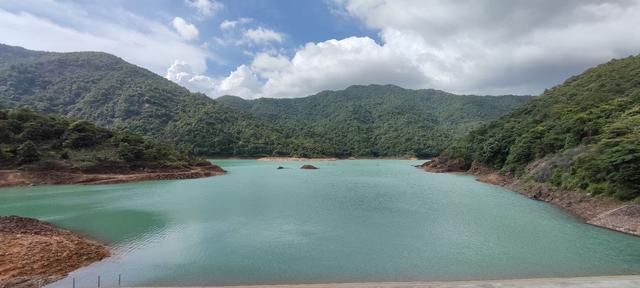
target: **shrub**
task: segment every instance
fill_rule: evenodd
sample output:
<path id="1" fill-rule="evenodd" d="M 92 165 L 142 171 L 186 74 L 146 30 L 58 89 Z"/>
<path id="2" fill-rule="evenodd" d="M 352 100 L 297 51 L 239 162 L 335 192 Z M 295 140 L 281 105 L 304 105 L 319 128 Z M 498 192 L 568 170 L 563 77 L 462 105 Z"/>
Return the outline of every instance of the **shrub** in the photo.
<path id="1" fill-rule="evenodd" d="M 25 141 L 22 145 L 19 146 L 17 151 L 18 153 L 18 161 L 21 163 L 31 163 L 39 160 L 40 158 L 40 154 L 36 146 L 33 142 L 29 141 Z"/>

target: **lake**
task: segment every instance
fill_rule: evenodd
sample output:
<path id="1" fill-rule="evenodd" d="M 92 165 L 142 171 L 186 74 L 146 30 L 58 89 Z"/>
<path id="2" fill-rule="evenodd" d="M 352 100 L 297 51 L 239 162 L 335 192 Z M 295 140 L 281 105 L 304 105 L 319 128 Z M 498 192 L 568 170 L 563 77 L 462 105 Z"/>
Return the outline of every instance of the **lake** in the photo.
<path id="1" fill-rule="evenodd" d="M 411 167 L 421 161 L 397 160 L 356 160 L 305 162 L 278 162 L 247 160 L 214 160 L 228 171 L 228 175 L 194 180 L 159 181 L 93 186 L 71 185 L 10 188 L 0 189 L 0 214 L 34 217 L 77 231 L 108 243 L 114 248 L 114 256 L 74 272 L 50 287 L 69 287 L 73 277 L 78 287 L 95 286 L 97 275 L 101 276 L 103 286 L 114 285 L 121 274 L 123 285 L 206 285 L 441 280 L 488 279 L 630 274 L 640 273 L 640 238 L 588 225 L 549 204 L 534 201 L 503 188 L 478 182 L 471 176 L 456 174 L 433 174 Z M 319 170 L 300 170 L 300 165 L 309 163 L 318 166 Z M 277 170 L 278 165 L 288 169 Z"/>

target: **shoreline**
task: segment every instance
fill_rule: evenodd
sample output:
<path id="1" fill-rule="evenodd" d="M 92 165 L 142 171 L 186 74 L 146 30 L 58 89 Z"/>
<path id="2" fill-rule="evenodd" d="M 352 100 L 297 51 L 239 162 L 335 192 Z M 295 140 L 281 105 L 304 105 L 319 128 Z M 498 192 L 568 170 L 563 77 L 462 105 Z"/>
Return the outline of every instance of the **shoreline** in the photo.
<path id="1" fill-rule="evenodd" d="M 208 159 L 219 160 L 245 160 L 268 161 L 328 161 L 351 160 L 426 160 L 415 157 L 349 157 L 345 158 L 331 157 L 320 157 L 316 158 L 302 157 L 229 157 L 225 158 L 207 157 Z"/>
<path id="2" fill-rule="evenodd" d="M 59 280 L 67 276 L 71 272 L 109 257 L 111 253 L 106 245 L 97 241 L 90 239 L 79 234 L 36 219 L 16 216 L 0 216 L 0 242 L 4 244 L 0 246 L 0 254 L 3 260 L 0 264 L 0 287 L 19 287 L 24 288 L 39 287 Z"/>
<path id="3" fill-rule="evenodd" d="M 444 167 L 440 161 L 431 161 L 415 167 L 434 173 L 464 173 L 475 177 L 477 181 L 503 187 L 537 201 L 542 201 L 552 204 L 577 217 L 587 224 L 635 236 L 640 236 L 640 204 L 623 202 L 610 197 L 593 197 L 584 191 L 570 190 L 565 190 L 542 183 L 520 179 L 515 177 L 503 175 L 489 168 L 474 166 L 467 170 L 456 166 L 452 168 Z"/>
<path id="4" fill-rule="evenodd" d="M 156 180 L 166 180 L 189 179 L 201 178 L 222 175 L 227 172 L 220 167 L 212 164 L 204 166 L 194 166 L 189 169 L 179 170 L 164 170 L 144 171 L 140 172 L 136 171 L 130 171 L 122 173 L 87 173 L 68 171 L 33 171 L 11 170 L 0 170 L 0 188 L 22 186 L 53 185 L 76 184 L 94 185 L 103 184 L 112 184 Z"/>
<path id="5" fill-rule="evenodd" d="M 244 285 L 212 286 L 199 286 L 197 287 L 220 288 L 617 288 L 640 287 L 640 275 L 613 275 L 609 276 L 560 277 L 534 278 L 512 279 L 480 280 L 463 280 L 441 281 L 422 281 L 400 282 L 365 282 L 343 283 L 324 283 L 302 284 L 266 284 Z M 159 288 L 163 286 L 155 286 Z M 164 286 L 166 288 L 171 286 Z"/>
<path id="6" fill-rule="evenodd" d="M 296 157 L 258 157 L 260 158 L 255 158 L 255 160 L 260 161 L 336 161 L 341 159 L 330 157 L 316 158 Z"/>

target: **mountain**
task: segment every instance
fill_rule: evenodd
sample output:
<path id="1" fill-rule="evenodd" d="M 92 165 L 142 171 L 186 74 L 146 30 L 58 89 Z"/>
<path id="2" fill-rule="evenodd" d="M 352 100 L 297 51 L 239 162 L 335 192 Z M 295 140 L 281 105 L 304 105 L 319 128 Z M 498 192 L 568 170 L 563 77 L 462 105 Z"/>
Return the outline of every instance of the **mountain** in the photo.
<path id="1" fill-rule="evenodd" d="M 205 160 L 193 157 L 185 153 L 179 153 L 171 147 L 131 133 L 115 131 L 100 127 L 86 121 L 57 116 L 48 116 L 25 109 L 0 110 L 0 169 L 18 169 L 37 170 L 98 172 L 113 171 L 128 171 L 146 169 L 186 169 L 192 166 L 209 165 Z"/>
<path id="2" fill-rule="evenodd" d="M 463 133 L 487 121 L 495 119 L 527 101 L 531 97 L 516 96 L 484 97 L 455 95 L 435 90 L 409 90 L 394 86 L 354 86 L 342 91 L 327 91 L 306 98 L 245 100 L 235 97 L 223 97 L 216 101 L 200 93 L 191 93 L 184 88 L 164 78 L 112 55 L 96 52 L 57 53 L 33 51 L 18 47 L 0 45 L 0 107 L 11 108 L 26 107 L 50 114 L 58 114 L 87 120 L 102 126 L 143 134 L 199 155 L 218 156 L 304 156 L 308 157 L 329 156 L 424 156 L 435 155 Z"/>
<path id="3" fill-rule="evenodd" d="M 488 120 L 496 119 L 528 101 L 532 97 L 518 96 L 475 96 L 457 95 L 437 90 L 411 90 L 392 85 L 370 85 L 366 86 L 352 86 L 344 90 L 334 91 L 325 91 L 308 97 L 288 99 L 263 98 L 255 100 L 245 100 L 238 97 L 226 96 L 216 99 L 229 107 L 246 112 L 263 122 L 272 123 L 289 139 L 293 140 L 293 154 L 312 153 L 342 157 L 351 156 L 399 156 L 403 155 L 428 156 L 436 155 L 456 138 Z"/>
<path id="4" fill-rule="evenodd" d="M 590 69 L 578 76 L 572 77 L 562 84 L 546 91 L 539 97 L 499 119 L 474 130 L 445 150 L 437 162 L 469 168 L 473 165 L 487 167 L 540 183 L 547 183 L 556 187 L 570 190 L 583 189 L 594 195 L 612 195 L 622 200 L 630 200 L 640 196 L 640 55 L 612 61 Z"/>
<path id="5" fill-rule="evenodd" d="M 27 107 L 47 113 L 64 115 L 84 119 L 105 127 L 122 128 L 132 132 L 144 134 L 162 141 L 175 144 L 181 148 L 202 155 L 238 155 L 267 154 L 277 148 L 276 141 L 280 138 L 274 131 L 255 121 L 248 115 L 226 108 L 202 94 L 190 92 L 184 88 L 147 70 L 128 63 L 117 57 L 104 53 L 92 52 L 58 53 L 31 51 L 18 47 L 0 45 L 0 108 Z"/>

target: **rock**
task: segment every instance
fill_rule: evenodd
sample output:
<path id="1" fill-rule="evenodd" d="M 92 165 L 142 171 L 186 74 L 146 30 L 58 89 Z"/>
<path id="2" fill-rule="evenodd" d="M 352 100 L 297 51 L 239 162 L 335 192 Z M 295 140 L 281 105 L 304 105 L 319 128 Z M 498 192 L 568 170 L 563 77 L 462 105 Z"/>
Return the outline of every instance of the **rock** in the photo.
<path id="1" fill-rule="evenodd" d="M 470 169 L 469 165 L 464 160 L 460 159 L 451 159 L 446 156 L 440 156 L 417 166 L 420 168 L 430 172 L 435 172 L 439 173 L 446 172 L 465 172 Z"/>
<path id="2" fill-rule="evenodd" d="M 304 165 L 300 168 L 302 169 L 306 169 L 309 170 L 318 169 L 318 168 L 312 165 L 310 165 L 306 164 L 308 165 Z"/>
<path id="3" fill-rule="evenodd" d="M 278 170 L 285 169 L 283 166 L 278 166 L 277 168 Z"/>

